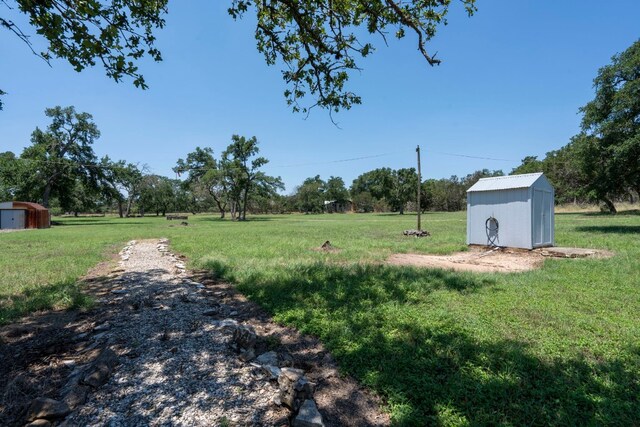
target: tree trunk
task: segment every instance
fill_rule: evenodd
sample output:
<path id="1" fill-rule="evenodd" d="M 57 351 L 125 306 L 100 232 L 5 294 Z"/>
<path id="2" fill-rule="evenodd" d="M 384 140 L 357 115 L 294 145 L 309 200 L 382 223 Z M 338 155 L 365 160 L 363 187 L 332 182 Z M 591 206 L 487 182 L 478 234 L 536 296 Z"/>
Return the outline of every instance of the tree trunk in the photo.
<path id="1" fill-rule="evenodd" d="M 227 203 L 222 203 L 221 199 L 216 196 L 215 193 L 210 191 L 210 193 L 214 200 L 217 206 L 220 213 L 220 218 L 223 219 L 225 218 L 226 204 Z"/>
<path id="2" fill-rule="evenodd" d="M 244 194 L 242 210 L 242 220 L 246 220 L 246 215 L 248 196 L 250 187 L 250 183 L 249 183 L 246 188 Z"/>
<path id="3" fill-rule="evenodd" d="M 128 198 L 128 199 L 126 211 L 125 216 L 128 217 L 130 216 L 131 212 L 131 210 L 133 202 L 133 198 L 131 197 Z"/>
<path id="4" fill-rule="evenodd" d="M 236 219 L 236 210 L 237 206 L 235 201 L 232 201 L 231 204 L 230 212 L 231 216 L 231 219 L 234 220 Z"/>
<path id="5" fill-rule="evenodd" d="M 124 214 L 123 216 L 124 212 L 123 201 L 119 199 L 117 202 L 118 204 L 118 209 L 119 217 L 122 218 L 123 218 Z"/>
<path id="6" fill-rule="evenodd" d="M 609 213 L 614 214 L 618 213 L 617 212 L 617 211 L 614 204 L 613 203 L 609 198 L 605 197 L 603 197 L 602 200 L 605 204 L 609 210 Z"/>
<path id="7" fill-rule="evenodd" d="M 47 182 L 43 194 L 43 206 L 48 209 L 49 207 L 49 201 L 51 190 L 51 183 L 49 182 Z"/>

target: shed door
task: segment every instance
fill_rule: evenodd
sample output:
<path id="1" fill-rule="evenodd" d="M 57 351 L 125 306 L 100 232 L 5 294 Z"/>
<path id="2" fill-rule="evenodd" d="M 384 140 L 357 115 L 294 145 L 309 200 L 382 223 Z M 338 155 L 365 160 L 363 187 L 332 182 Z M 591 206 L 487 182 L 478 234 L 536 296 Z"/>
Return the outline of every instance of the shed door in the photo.
<path id="1" fill-rule="evenodd" d="M 534 190 L 533 205 L 533 245 L 536 246 L 551 244 L 551 218 L 550 214 L 551 210 L 551 202 L 552 195 L 551 193 L 538 190 Z"/>
<path id="2" fill-rule="evenodd" d="M 0 213 L 0 227 L 3 229 L 21 229 L 25 228 L 25 212 L 22 210 L 2 210 Z"/>
<path id="3" fill-rule="evenodd" d="M 552 199 L 552 193 L 547 192 L 543 192 L 543 244 L 548 245 L 552 245 L 551 226 L 553 212 Z"/>

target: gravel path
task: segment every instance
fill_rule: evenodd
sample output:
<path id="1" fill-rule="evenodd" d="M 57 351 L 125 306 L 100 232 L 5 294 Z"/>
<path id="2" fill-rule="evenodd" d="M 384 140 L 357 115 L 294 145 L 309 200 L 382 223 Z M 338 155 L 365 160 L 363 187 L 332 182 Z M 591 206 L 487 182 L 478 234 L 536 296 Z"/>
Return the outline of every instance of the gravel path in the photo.
<path id="1" fill-rule="evenodd" d="M 389 426 L 390 418 L 380 410 L 381 401 L 348 376 L 340 374 L 334 359 L 318 339 L 274 322 L 265 311 L 238 292 L 232 284 L 213 279 L 209 271 L 187 271 L 182 258 L 170 252 L 167 239 L 128 242 L 116 260 L 101 262 L 82 279 L 82 289 L 98 301 L 92 310 L 52 310 L 32 314 L 0 329 L 0 425 L 20 427 L 35 419 L 40 425 L 67 426 L 286 426 L 342 427 Z M 314 422 L 300 423 L 301 416 Z"/>
<path id="2" fill-rule="evenodd" d="M 287 425 L 287 411 L 273 403 L 278 393 L 277 384 L 267 381 L 261 369 L 239 360 L 237 355 L 229 348 L 230 333 L 224 328 L 225 322 L 202 314 L 211 309 L 216 296 L 203 285 L 188 279 L 182 262 L 176 256 L 169 253 L 165 240 L 130 242 L 121 253 L 120 267 L 123 271 L 115 281 L 117 285 L 101 302 L 114 308 L 108 321 L 93 328 L 103 334 L 97 338 L 120 354 L 120 364 L 108 382 L 91 394 L 86 403 L 65 420 L 65 424 L 93 426 L 170 425 L 209 426 L 220 425 Z"/>

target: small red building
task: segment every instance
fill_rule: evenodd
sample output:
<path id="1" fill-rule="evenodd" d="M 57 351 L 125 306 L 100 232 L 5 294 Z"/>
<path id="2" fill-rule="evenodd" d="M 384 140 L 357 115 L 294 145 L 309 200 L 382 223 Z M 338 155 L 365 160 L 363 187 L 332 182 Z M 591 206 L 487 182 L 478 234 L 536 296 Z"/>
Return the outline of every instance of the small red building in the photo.
<path id="1" fill-rule="evenodd" d="M 36 228 L 41 229 L 50 227 L 50 214 L 48 209 L 36 203 L 26 202 L 15 202 L 8 202 L 0 203 L 0 229 L 13 229 Z"/>

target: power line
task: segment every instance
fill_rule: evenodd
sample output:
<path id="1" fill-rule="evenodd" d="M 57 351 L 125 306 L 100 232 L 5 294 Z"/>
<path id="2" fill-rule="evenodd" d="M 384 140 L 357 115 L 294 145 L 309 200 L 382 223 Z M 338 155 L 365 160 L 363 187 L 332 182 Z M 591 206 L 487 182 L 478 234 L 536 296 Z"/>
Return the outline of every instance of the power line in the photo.
<path id="1" fill-rule="evenodd" d="M 281 165 L 275 165 L 270 167 L 281 168 L 296 167 L 309 166 L 330 164 L 347 162 L 354 161 L 362 160 L 366 159 L 383 157 L 393 155 L 398 153 L 396 152 L 394 153 L 386 153 L 374 155 L 343 159 L 335 160 L 323 162 L 303 163 L 299 164 Z"/>
<path id="2" fill-rule="evenodd" d="M 520 160 L 506 159 L 499 158 L 483 157 L 477 156 L 467 155 L 452 153 L 443 152 L 431 150 L 426 150 L 432 154 L 436 154 L 449 156 L 467 158 L 485 160 L 496 161 L 500 161 L 511 162 L 518 161 Z"/>
<path id="3" fill-rule="evenodd" d="M 85 164 L 66 159 L 32 159 L 19 157 L 15 157 L 14 160 L 44 164 L 57 164 L 67 166 L 71 166 L 93 168 L 115 170 L 123 170 L 127 168 L 125 167 L 113 164 L 107 165 L 97 163 Z M 379 154 L 319 162 L 300 163 L 296 164 L 274 165 L 269 165 L 270 168 L 286 168 L 315 166 L 349 162 L 390 156 L 399 154 L 399 152 L 388 152 Z M 463 154 L 438 151 L 427 149 L 426 151 L 432 154 L 483 160 L 510 162 L 517 162 L 517 160 L 499 158 L 476 156 Z M 206 167 L 201 168 L 187 168 L 181 169 L 178 175 L 192 171 L 198 171 L 213 170 L 216 168 Z M 232 169 L 242 169 L 233 167 Z M 146 169 L 152 169 L 146 166 Z"/>

